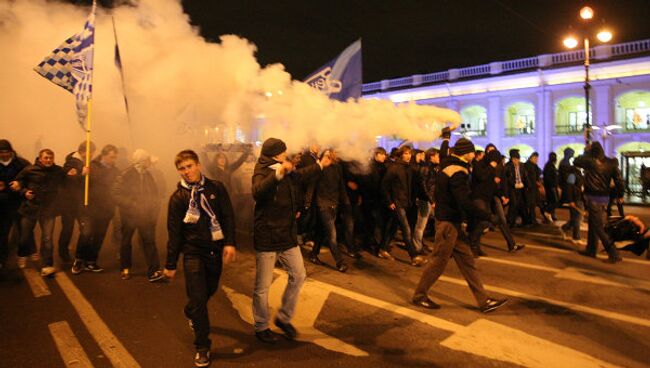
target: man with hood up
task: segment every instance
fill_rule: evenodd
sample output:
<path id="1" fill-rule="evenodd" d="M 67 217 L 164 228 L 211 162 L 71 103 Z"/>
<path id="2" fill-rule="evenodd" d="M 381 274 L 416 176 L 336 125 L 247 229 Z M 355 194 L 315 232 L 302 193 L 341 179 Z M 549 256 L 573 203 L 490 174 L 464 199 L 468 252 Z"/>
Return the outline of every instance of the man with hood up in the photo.
<path id="1" fill-rule="evenodd" d="M 299 293 L 306 276 L 303 260 L 297 239 L 297 214 L 301 210 L 298 195 L 298 186 L 314 178 L 321 173 L 323 168 L 328 167 L 332 162 L 327 154 L 316 164 L 296 170 L 292 162 L 287 160 L 287 146 L 281 139 L 269 138 L 263 143 L 260 156 L 256 165 L 252 179 L 252 191 L 255 202 L 253 240 L 256 253 L 256 276 L 253 299 L 254 326 L 256 337 L 264 343 L 275 343 L 277 339 L 269 328 L 269 312 L 268 299 L 269 289 L 273 280 L 273 271 L 277 258 L 288 273 L 288 282 L 282 299 L 283 303 L 276 316 L 275 325 L 281 329 L 288 339 L 295 339 L 297 332 L 290 322 L 294 313 Z"/>
<path id="2" fill-rule="evenodd" d="M 0 270 L 2 270 L 7 260 L 9 248 L 9 234 L 12 228 L 18 229 L 19 218 L 18 211 L 21 200 L 19 192 L 19 184 L 14 180 L 21 170 L 29 165 L 28 161 L 18 156 L 8 140 L 2 139 L 0 141 L 0 213 L 3 213 L 0 217 Z"/>
<path id="3" fill-rule="evenodd" d="M 566 193 L 567 179 L 569 175 L 572 171 L 572 166 L 571 160 L 574 156 L 575 152 L 572 148 L 568 147 L 563 150 L 564 155 L 563 158 L 560 162 L 558 171 L 559 177 L 559 184 L 562 191 L 561 196 L 561 203 L 566 203 Z"/>

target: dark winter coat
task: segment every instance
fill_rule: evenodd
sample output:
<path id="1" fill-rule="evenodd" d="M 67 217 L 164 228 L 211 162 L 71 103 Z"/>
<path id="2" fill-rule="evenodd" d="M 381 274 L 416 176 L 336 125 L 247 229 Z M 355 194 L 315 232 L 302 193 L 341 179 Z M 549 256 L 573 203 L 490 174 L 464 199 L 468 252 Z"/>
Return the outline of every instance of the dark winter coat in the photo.
<path id="1" fill-rule="evenodd" d="M 14 179 L 22 184 L 20 194 L 24 198 L 26 192 L 31 190 L 35 196 L 32 200 L 25 199 L 19 207 L 19 213 L 24 216 L 35 219 L 41 216 L 47 216 L 49 217 L 58 215 L 57 198 L 66 175 L 62 167 L 57 165 L 45 167 L 38 162 L 36 164 L 25 167 Z"/>
<path id="2" fill-rule="evenodd" d="M 336 163 L 322 170 L 322 173 L 319 177 L 316 186 L 316 203 L 318 207 L 324 208 L 342 205 L 349 205 L 350 201 L 347 194 L 342 168 L 340 164 Z"/>
<path id="3" fill-rule="evenodd" d="M 369 206 L 380 206 L 384 198 L 381 193 L 381 189 L 382 181 L 387 169 L 385 163 L 378 162 L 373 159 L 370 164 L 368 175 L 363 176 L 361 183 L 361 190 L 364 203 Z"/>
<path id="4" fill-rule="evenodd" d="M 4 182 L 4 189 L 0 191 L 0 211 L 3 212 L 15 211 L 20 206 L 21 198 L 20 193 L 11 190 L 9 184 L 16 180 L 16 176 L 26 167 L 30 165 L 26 159 L 14 155 L 13 159 L 6 166 L 0 163 L 0 182 Z"/>
<path id="5" fill-rule="evenodd" d="M 587 195 L 606 197 L 610 197 L 610 190 L 613 190 L 617 198 L 623 196 L 624 188 L 624 183 L 619 169 L 617 160 L 605 157 L 603 159 L 599 159 L 591 155 L 582 155 L 573 160 L 576 167 L 584 169 L 585 193 Z M 613 179 L 614 185 L 614 189 L 610 188 L 610 184 Z"/>
<path id="6" fill-rule="evenodd" d="M 471 218 L 476 218 L 480 220 L 490 220 L 490 213 L 478 207 L 472 202 L 471 197 L 469 170 L 469 164 L 456 156 L 451 155 L 441 161 L 437 178 L 435 192 L 435 199 L 436 203 L 435 216 L 436 220 L 441 221 L 446 221 L 459 224 L 464 220 Z"/>
<path id="7" fill-rule="evenodd" d="M 63 210 L 76 207 L 82 206 L 84 197 L 85 176 L 81 175 L 86 162 L 79 158 L 77 152 L 72 152 L 67 155 L 63 167 L 63 169 L 66 173 L 73 169 L 77 170 L 75 175 L 66 175 L 59 198 L 59 204 Z"/>
<path id="8" fill-rule="evenodd" d="M 141 174 L 134 166 L 130 166 L 118 176 L 113 186 L 112 191 L 113 197 L 119 209 L 123 221 L 149 221 L 155 223 L 157 219 L 160 206 L 160 201 L 157 186 L 151 173 L 147 169 Z"/>
<path id="9" fill-rule="evenodd" d="M 434 201 L 435 179 L 437 174 L 436 170 L 436 166 L 428 162 L 424 162 L 416 165 L 417 171 L 417 180 L 419 181 L 418 186 L 419 190 L 425 193 L 419 193 L 418 198 L 424 198 L 431 203 Z"/>
<path id="10" fill-rule="evenodd" d="M 547 190 L 556 188 L 560 185 L 559 182 L 559 175 L 558 170 L 553 163 L 549 161 L 545 164 L 543 172 L 543 178 L 544 186 Z"/>
<path id="11" fill-rule="evenodd" d="M 302 209 L 298 193 L 298 186 L 314 178 L 322 172 L 319 164 L 311 165 L 295 171 L 278 180 L 275 169 L 270 167 L 278 163 L 271 158 L 261 155 L 257 161 L 252 179 L 252 193 L 255 201 L 254 218 L 254 248 L 258 251 L 283 251 L 297 246 L 297 224 L 296 213 Z"/>
<path id="12" fill-rule="evenodd" d="M 506 190 L 509 196 L 515 190 L 516 178 L 515 167 L 514 163 L 511 161 L 504 166 L 504 171 L 506 186 L 505 190 Z M 524 191 L 530 185 L 529 180 L 527 175 L 527 171 L 524 166 L 524 164 L 520 163 L 519 168 L 520 179 L 524 186 Z"/>
<path id="13" fill-rule="evenodd" d="M 498 194 L 498 186 L 494 179 L 497 175 L 497 169 L 491 166 L 487 160 L 482 160 L 476 164 L 471 176 L 471 191 L 472 199 L 481 199 L 491 205 L 493 198 Z"/>
<path id="14" fill-rule="evenodd" d="M 171 195 L 168 206 L 168 218 L 167 222 L 168 238 L 167 259 L 165 268 L 172 270 L 176 268 L 180 253 L 189 254 L 200 254 L 206 251 L 221 251 L 222 247 L 226 245 L 236 246 L 235 235 L 235 220 L 234 211 L 225 185 L 221 182 L 206 178 L 203 192 L 216 216 L 223 233 L 224 239 L 213 242 L 210 227 L 210 216 L 200 207 L 200 217 L 197 223 L 184 223 L 183 220 L 188 209 L 191 196 L 191 190 L 184 187 L 179 183 L 175 192 Z"/>
<path id="15" fill-rule="evenodd" d="M 308 208 L 312 206 L 317 184 L 318 176 L 314 176 L 314 177 L 308 180 L 302 181 L 300 185 L 300 193 L 304 207 Z M 318 164 L 318 158 L 315 154 L 310 151 L 307 151 L 302 154 L 300 162 L 297 166 L 298 169 L 306 168 Z"/>
<path id="16" fill-rule="evenodd" d="M 387 205 L 394 204 L 403 208 L 409 208 L 415 204 L 415 199 L 420 198 L 424 200 L 429 200 L 425 192 L 422 187 L 422 183 L 419 176 L 410 164 L 399 160 L 388 167 L 386 174 L 382 181 L 382 191 Z"/>
<path id="17" fill-rule="evenodd" d="M 120 171 L 114 166 L 105 166 L 98 157 L 91 162 L 90 168 L 89 193 L 89 209 L 94 213 L 99 215 L 111 217 L 115 210 L 115 201 L 113 197 L 112 190 Z"/>

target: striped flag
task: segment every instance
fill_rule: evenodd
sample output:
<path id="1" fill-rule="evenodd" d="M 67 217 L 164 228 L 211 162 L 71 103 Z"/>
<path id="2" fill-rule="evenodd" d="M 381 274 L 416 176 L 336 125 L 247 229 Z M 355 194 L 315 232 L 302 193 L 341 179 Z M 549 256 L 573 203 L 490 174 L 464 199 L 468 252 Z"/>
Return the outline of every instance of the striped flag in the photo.
<path id="1" fill-rule="evenodd" d="M 92 82 L 94 47 L 96 4 L 93 0 L 92 9 L 81 32 L 67 39 L 38 65 L 34 69 L 37 73 L 59 86 L 74 94 L 75 98 L 75 103 L 78 120 L 83 129 L 87 130 L 85 124 L 88 114 L 88 104 L 92 94 Z"/>

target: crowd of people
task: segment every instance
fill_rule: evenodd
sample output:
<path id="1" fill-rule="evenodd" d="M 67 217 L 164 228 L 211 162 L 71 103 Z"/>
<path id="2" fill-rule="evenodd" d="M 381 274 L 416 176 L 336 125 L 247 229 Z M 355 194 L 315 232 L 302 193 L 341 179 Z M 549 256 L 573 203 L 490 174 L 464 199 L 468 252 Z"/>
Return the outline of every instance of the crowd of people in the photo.
<path id="1" fill-rule="evenodd" d="M 211 158 L 188 149 L 177 154 L 174 163 L 180 179 L 168 203 L 167 218 L 168 240 L 166 260 L 162 269 L 156 243 L 155 230 L 162 198 L 167 196 L 150 169 L 157 159 L 141 148 L 130 155 L 130 165 L 121 171 L 116 167 L 119 151 L 115 145 L 105 145 L 95 157 L 95 145 L 83 143 L 66 157 L 62 166 L 56 165 L 54 151 L 42 148 L 33 164 L 18 155 L 7 140 L 0 140 L 0 267 L 6 267 L 11 233 L 17 242 L 18 268 L 25 268 L 28 261 L 40 261 L 42 277 L 54 275 L 54 219 L 62 217 L 57 251 L 63 265 L 71 265 L 71 274 L 103 272 L 97 260 L 111 222 L 120 239 L 120 278 L 131 279 L 133 235 L 138 231 L 147 266 L 148 281 L 155 282 L 174 277 L 181 252 L 188 298 L 185 314 L 195 334 L 196 366 L 208 366 L 210 344 L 207 302 L 217 289 L 223 263 L 236 261 L 236 211 L 246 211 L 246 206 L 234 206 L 231 200 L 232 177 L 244 162 L 255 162 L 250 186 L 252 229 L 257 271 L 253 294 L 254 333 L 261 342 L 272 343 L 278 338 L 270 330 L 268 295 L 277 261 L 290 274 L 281 307 L 273 323 L 291 340 L 298 335 L 291 321 L 306 274 L 300 245 L 305 249 L 309 262 L 322 266 L 320 248 L 329 247 L 337 271 L 344 273 L 351 267 L 347 259 L 360 259 L 362 251 L 389 261 L 395 260 L 393 246 L 405 248 L 412 267 L 423 267 L 422 275 L 411 301 L 414 305 L 432 310 L 441 307 L 428 297 L 428 291 L 442 274 L 451 257 L 457 263 L 483 313 L 493 311 L 508 301 L 487 296 L 473 259 L 487 255 L 481 246 L 481 237 L 490 230 L 499 230 L 510 252 L 519 252 L 526 246 L 515 241 L 511 229 L 557 222 L 556 212 L 563 204 L 569 209 L 570 219 L 557 229 L 575 244 L 585 247 L 583 254 L 596 258 L 599 240 L 608 254 L 607 263 L 621 262 L 612 231 L 607 231 L 609 208 L 616 204 L 622 217 L 623 182 L 616 160 L 605 157 L 601 144 L 593 141 L 580 156 L 573 158 L 574 150 L 566 149 L 560 163 L 553 152 L 542 170 L 538 165 L 539 154 L 533 153 L 522 163 L 519 150 L 510 150 L 507 157 L 491 144 L 479 152 L 469 139 L 460 138 L 450 147 L 451 130 L 443 129 L 441 148 L 415 149 L 405 144 L 388 152 L 382 147 L 375 148 L 368 162 L 342 160 L 335 149 L 312 144 L 305 151 L 289 155 L 285 142 L 273 137 L 265 140 L 256 161 L 252 150 L 246 150 L 231 165 L 223 152 Z M 73 258 L 69 250 L 75 222 L 80 230 Z M 588 216 L 588 241 L 581 240 L 580 227 L 584 215 Z M 631 233 L 639 233 L 646 228 L 638 219 L 626 217 L 626 221 L 637 226 Z M 84 181 L 90 175 L 89 206 L 84 205 Z M 36 223 L 41 228 L 40 254 L 33 236 Z M 86 149 L 94 157 L 89 165 L 85 164 Z"/>

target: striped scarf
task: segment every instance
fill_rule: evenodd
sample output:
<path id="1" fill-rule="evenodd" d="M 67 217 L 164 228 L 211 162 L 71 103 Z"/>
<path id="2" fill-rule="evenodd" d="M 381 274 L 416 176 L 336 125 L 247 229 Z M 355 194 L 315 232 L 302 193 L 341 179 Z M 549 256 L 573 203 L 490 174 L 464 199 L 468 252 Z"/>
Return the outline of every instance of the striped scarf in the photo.
<path id="1" fill-rule="evenodd" d="M 199 221 L 201 214 L 199 207 L 210 217 L 210 229 L 213 241 L 216 241 L 224 239 L 223 232 L 214 212 L 203 192 L 205 191 L 205 177 L 202 176 L 200 181 L 197 183 L 187 183 L 183 178 L 180 182 L 184 188 L 191 190 L 191 196 L 186 214 L 183 220 L 184 223 L 190 223 L 194 224 Z"/>

